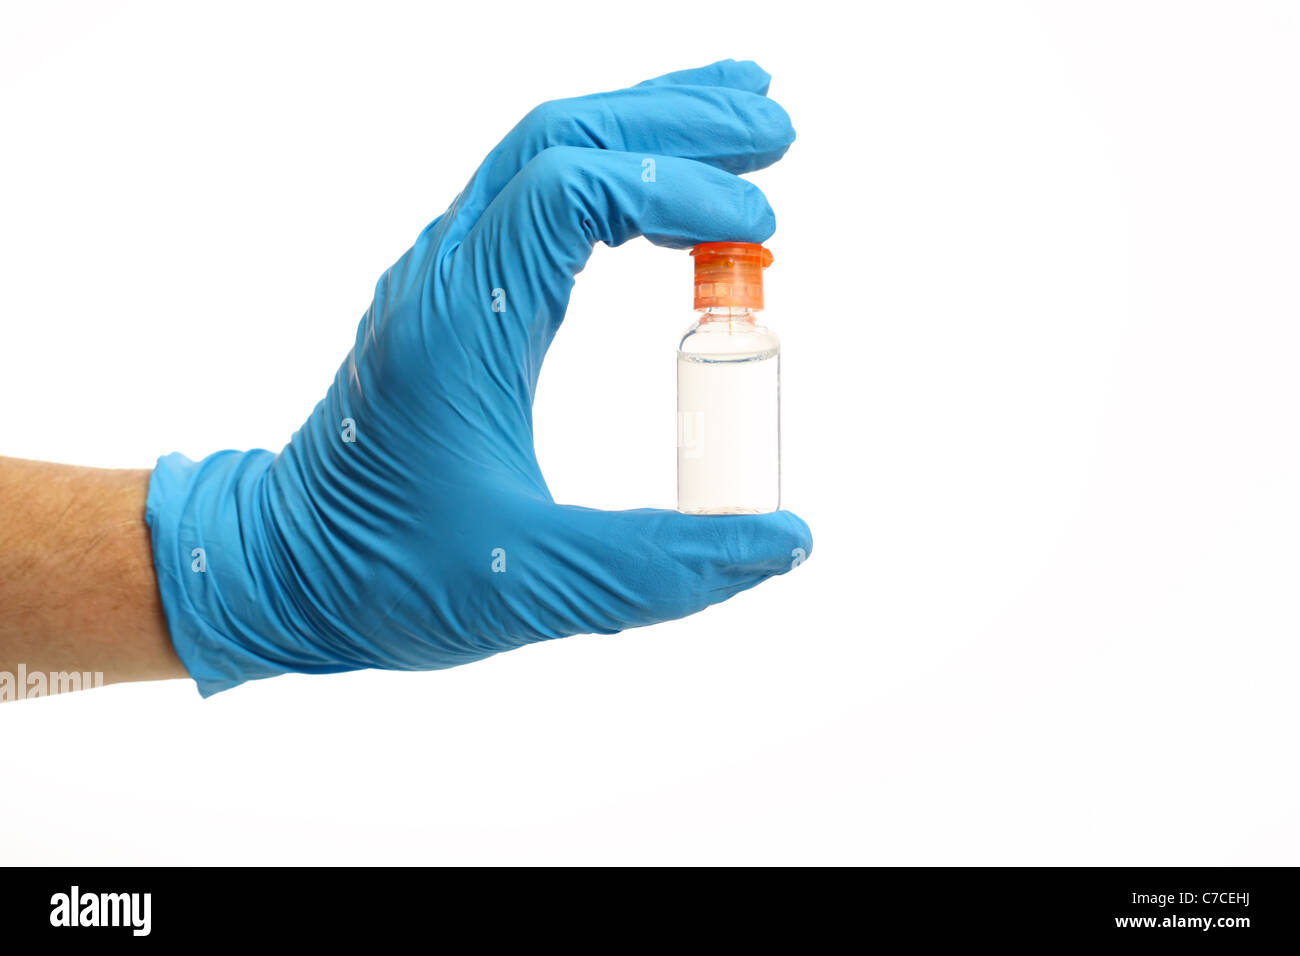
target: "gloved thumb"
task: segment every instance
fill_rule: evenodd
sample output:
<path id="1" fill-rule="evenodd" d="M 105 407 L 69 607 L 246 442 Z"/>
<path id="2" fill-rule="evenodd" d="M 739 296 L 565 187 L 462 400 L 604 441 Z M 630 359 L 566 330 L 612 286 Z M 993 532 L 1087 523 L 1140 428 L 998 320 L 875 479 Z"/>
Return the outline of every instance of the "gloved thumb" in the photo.
<path id="1" fill-rule="evenodd" d="M 562 514 L 562 554 L 551 555 L 565 566 L 566 593 L 561 597 L 582 633 L 608 633 L 683 617 L 726 599 L 775 575 L 786 573 L 803 562 L 811 552 L 812 540 L 808 526 L 792 512 L 782 511 L 759 515 L 695 516 L 672 511 L 648 509 L 609 512 L 565 506 L 558 509 Z"/>

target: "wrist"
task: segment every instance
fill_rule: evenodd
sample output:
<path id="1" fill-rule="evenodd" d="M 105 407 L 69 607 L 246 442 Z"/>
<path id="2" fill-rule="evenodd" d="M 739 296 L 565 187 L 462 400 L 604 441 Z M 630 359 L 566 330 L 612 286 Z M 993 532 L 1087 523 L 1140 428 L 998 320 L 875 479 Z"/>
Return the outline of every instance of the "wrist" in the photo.
<path id="1" fill-rule="evenodd" d="M 120 681 L 178 678 L 186 675 L 168 640 L 152 565 L 149 534 L 144 521 L 144 505 L 149 472 L 141 470 L 109 470 L 0 457 L 0 500 L 6 501 L 6 523 L 0 530 L 0 674 L 44 675 L 51 694 L 65 682 L 54 675 L 76 675 L 93 686 Z"/>

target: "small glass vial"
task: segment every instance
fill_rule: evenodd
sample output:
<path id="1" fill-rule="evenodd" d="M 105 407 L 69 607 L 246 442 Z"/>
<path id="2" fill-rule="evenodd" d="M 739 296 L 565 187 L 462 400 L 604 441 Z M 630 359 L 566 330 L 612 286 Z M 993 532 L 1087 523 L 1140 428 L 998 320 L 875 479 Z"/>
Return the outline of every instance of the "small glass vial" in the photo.
<path id="1" fill-rule="evenodd" d="M 756 320 L 763 307 L 762 271 L 772 263 L 772 254 L 760 244 L 714 241 L 693 248 L 696 321 L 686 332 L 678 347 L 678 510 L 691 514 L 753 514 L 774 511 L 780 507 L 779 340 L 775 334 Z"/>

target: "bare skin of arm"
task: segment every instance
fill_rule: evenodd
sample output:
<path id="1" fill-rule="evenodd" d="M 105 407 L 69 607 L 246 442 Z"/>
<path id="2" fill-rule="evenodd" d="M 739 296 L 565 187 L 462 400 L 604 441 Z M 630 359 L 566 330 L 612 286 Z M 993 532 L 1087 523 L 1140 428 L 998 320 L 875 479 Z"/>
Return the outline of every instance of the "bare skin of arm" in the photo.
<path id="1" fill-rule="evenodd" d="M 173 650 L 160 603 L 144 513 L 150 471 L 97 469 L 0 457 L 0 652 L 0 671 L 16 675 L 23 664 L 27 673 L 100 672 L 105 683 L 187 677 L 187 673 Z"/>

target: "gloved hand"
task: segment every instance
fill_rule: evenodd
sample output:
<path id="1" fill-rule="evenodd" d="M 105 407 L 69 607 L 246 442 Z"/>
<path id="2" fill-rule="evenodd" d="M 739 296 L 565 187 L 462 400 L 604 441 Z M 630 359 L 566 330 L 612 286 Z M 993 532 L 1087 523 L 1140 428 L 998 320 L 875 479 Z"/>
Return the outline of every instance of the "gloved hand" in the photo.
<path id="1" fill-rule="evenodd" d="M 433 669 L 465 663 L 536 641 L 583 633 L 610 633 L 689 615 L 791 568 L 812 547 L 808 527 L 788 511 L 754 516 L 690 516 L 659 510 L 605 512 L 554 503 L 534 455 L 531 410 L 540 366 L 566 309 L 573 282 L 598 240 L 616 246 L 638 235 L 675 249 L 710 240 L 765 241 L 774 230 L 774 216 L 760 190 L 735 175 L 772 164 L 795 138 L 787 114 L 765 95 L 770 77 L 753 63 L 724 61 L 614 92 L 546 103 L 532 111 L 493 149 L 456 200 L 381 278 L 351 350 L 324 399 L 281 453 L 221 451 L 195 463 L 177 453 L 160 458 L 149 485 L 147 517 L 162 600 L 175 649 L 205 697 L 248 680 L 290 672 L 324 673 L 364 668 Z M 656 162 L 654 182 L 641 178 L 647 156 Z"/>

